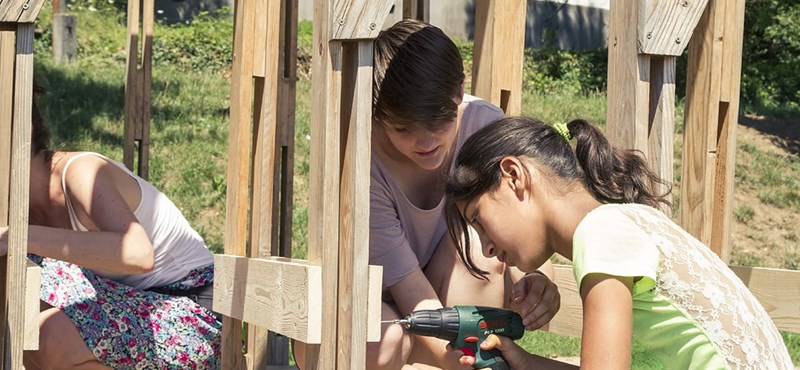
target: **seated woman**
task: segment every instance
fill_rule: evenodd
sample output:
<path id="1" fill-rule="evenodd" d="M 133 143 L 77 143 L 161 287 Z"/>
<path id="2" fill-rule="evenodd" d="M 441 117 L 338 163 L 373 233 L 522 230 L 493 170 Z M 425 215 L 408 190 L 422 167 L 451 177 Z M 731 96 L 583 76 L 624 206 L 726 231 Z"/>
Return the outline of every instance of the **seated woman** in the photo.
<path id="1" fill-rule="evenodd" d="M 119 164 L 97 153 L 48 150 L 49 133 L 34 104 L 32 118 L 32 145 L 28 250 L 34 260 L 42 266 L 40 329 L 40 350 L 25 353 L 24 362 L 28 369 L 54 368 L 106 369 L 110 368 L 185 369 L 219 367 L 221 322 L 211 311 L 213 271 L 213 257 L 202 239 L 172 202 L 161 192 Z M 7 252 L 7 227 L 0 229 L 0 255 Z"/>

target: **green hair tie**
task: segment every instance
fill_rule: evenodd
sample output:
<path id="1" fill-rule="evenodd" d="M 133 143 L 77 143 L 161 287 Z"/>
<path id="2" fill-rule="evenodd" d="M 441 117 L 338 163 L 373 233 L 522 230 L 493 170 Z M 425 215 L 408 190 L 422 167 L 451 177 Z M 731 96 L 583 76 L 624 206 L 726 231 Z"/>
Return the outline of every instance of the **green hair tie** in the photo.
<path id="1" fill-rule="evenodd" d="M 569 130 L 567 126 L 567 123 L 557 123 L 553 125 L 553 127 L 565 140 L 569 142 L 572 138 L 569 132 Z"/>

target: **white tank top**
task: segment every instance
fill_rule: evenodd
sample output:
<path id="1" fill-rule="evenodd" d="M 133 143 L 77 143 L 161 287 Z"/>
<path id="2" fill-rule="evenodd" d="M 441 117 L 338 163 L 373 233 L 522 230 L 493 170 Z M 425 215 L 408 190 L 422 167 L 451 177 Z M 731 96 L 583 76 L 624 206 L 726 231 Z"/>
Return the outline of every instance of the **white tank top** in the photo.
<path id="1" fill-rule="evenodd" d="M 193 229 L 177 207 L 161 192 L 146 181 L 134 174 L 123 165 L 97 153 L 85 152 L 73 156 L 67 161 L 62 172 L 62 185 L 73 231 L 88 231 L 86 227 L 80 223 L 75 213 L 66 187 L 65 176 L 68 168 L 74 160 L 87 155 L 97 156 L 119 167 L 136 180 L 141 191 L 141 200 L 133 214 L 144 228 L 154 248 L 154 265 L 152 271 L 142 274 L 126 275 L 93 270 L 97 275 L 114 280 L 139 289 L 144 289 L 160 286 L 181 280 L 192 270 L 213 263 L 213 255 L 207 248 L 201 236 Z"/>

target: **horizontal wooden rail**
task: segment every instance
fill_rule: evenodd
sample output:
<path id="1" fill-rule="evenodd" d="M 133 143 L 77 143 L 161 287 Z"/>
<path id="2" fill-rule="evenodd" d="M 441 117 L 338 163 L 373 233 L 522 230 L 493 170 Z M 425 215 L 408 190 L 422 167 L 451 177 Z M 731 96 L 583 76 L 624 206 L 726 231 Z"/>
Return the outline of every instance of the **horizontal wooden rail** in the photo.
<path id="1" fill-rule="evenodd" d="M 322 309 L 325 304 L 322 300 L 322 270 L 320 266 L 310 264 L 306 261 L 279 257 L 264 259 L 215 254 L 214 311 L 235 319 L 263 327 L 269 330 L 306 343 L 319 344 L 321 340 Z M 368 341 L 378 341 L 380 337 L 380 323 L 382 268 L 378 266 L 370 266 L 368 281 L 363 282 L 369 289 L 368 302 L 367 333 Z"/>
<path id="2" fill-rule="evenodd" d="M 800 333 L 800 271 L 752 267 L 731 266 L 732 270 L 746 285 L 764 307 L 779 330 L 789 332 Z M 561 307 L 559 312 L 550 323 L 548 331 L 564 335 L 581 336 L 582 318 L 582 302 L 574 278 L 571 266 L 565 265 L 555 265 L 555 271 L 554 282 L 558 285 L 561 296 Z"/>

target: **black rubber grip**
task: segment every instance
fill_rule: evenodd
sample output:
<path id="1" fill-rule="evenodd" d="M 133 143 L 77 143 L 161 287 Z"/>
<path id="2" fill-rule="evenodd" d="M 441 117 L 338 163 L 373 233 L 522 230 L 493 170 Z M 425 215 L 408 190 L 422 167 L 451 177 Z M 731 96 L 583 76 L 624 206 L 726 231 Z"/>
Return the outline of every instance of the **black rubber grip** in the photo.
<path id="1" fill-rule="evenodd" d="M 421 310 L 413 312 L 408 316 L 410 322 L 406 328 L 411 332 L 420 335 L 434 337 L 450 341 L 455 341 L 458 336 L 460 327 L 458 312 L 455 308 L 449 307 L 436 310 Z"/>

